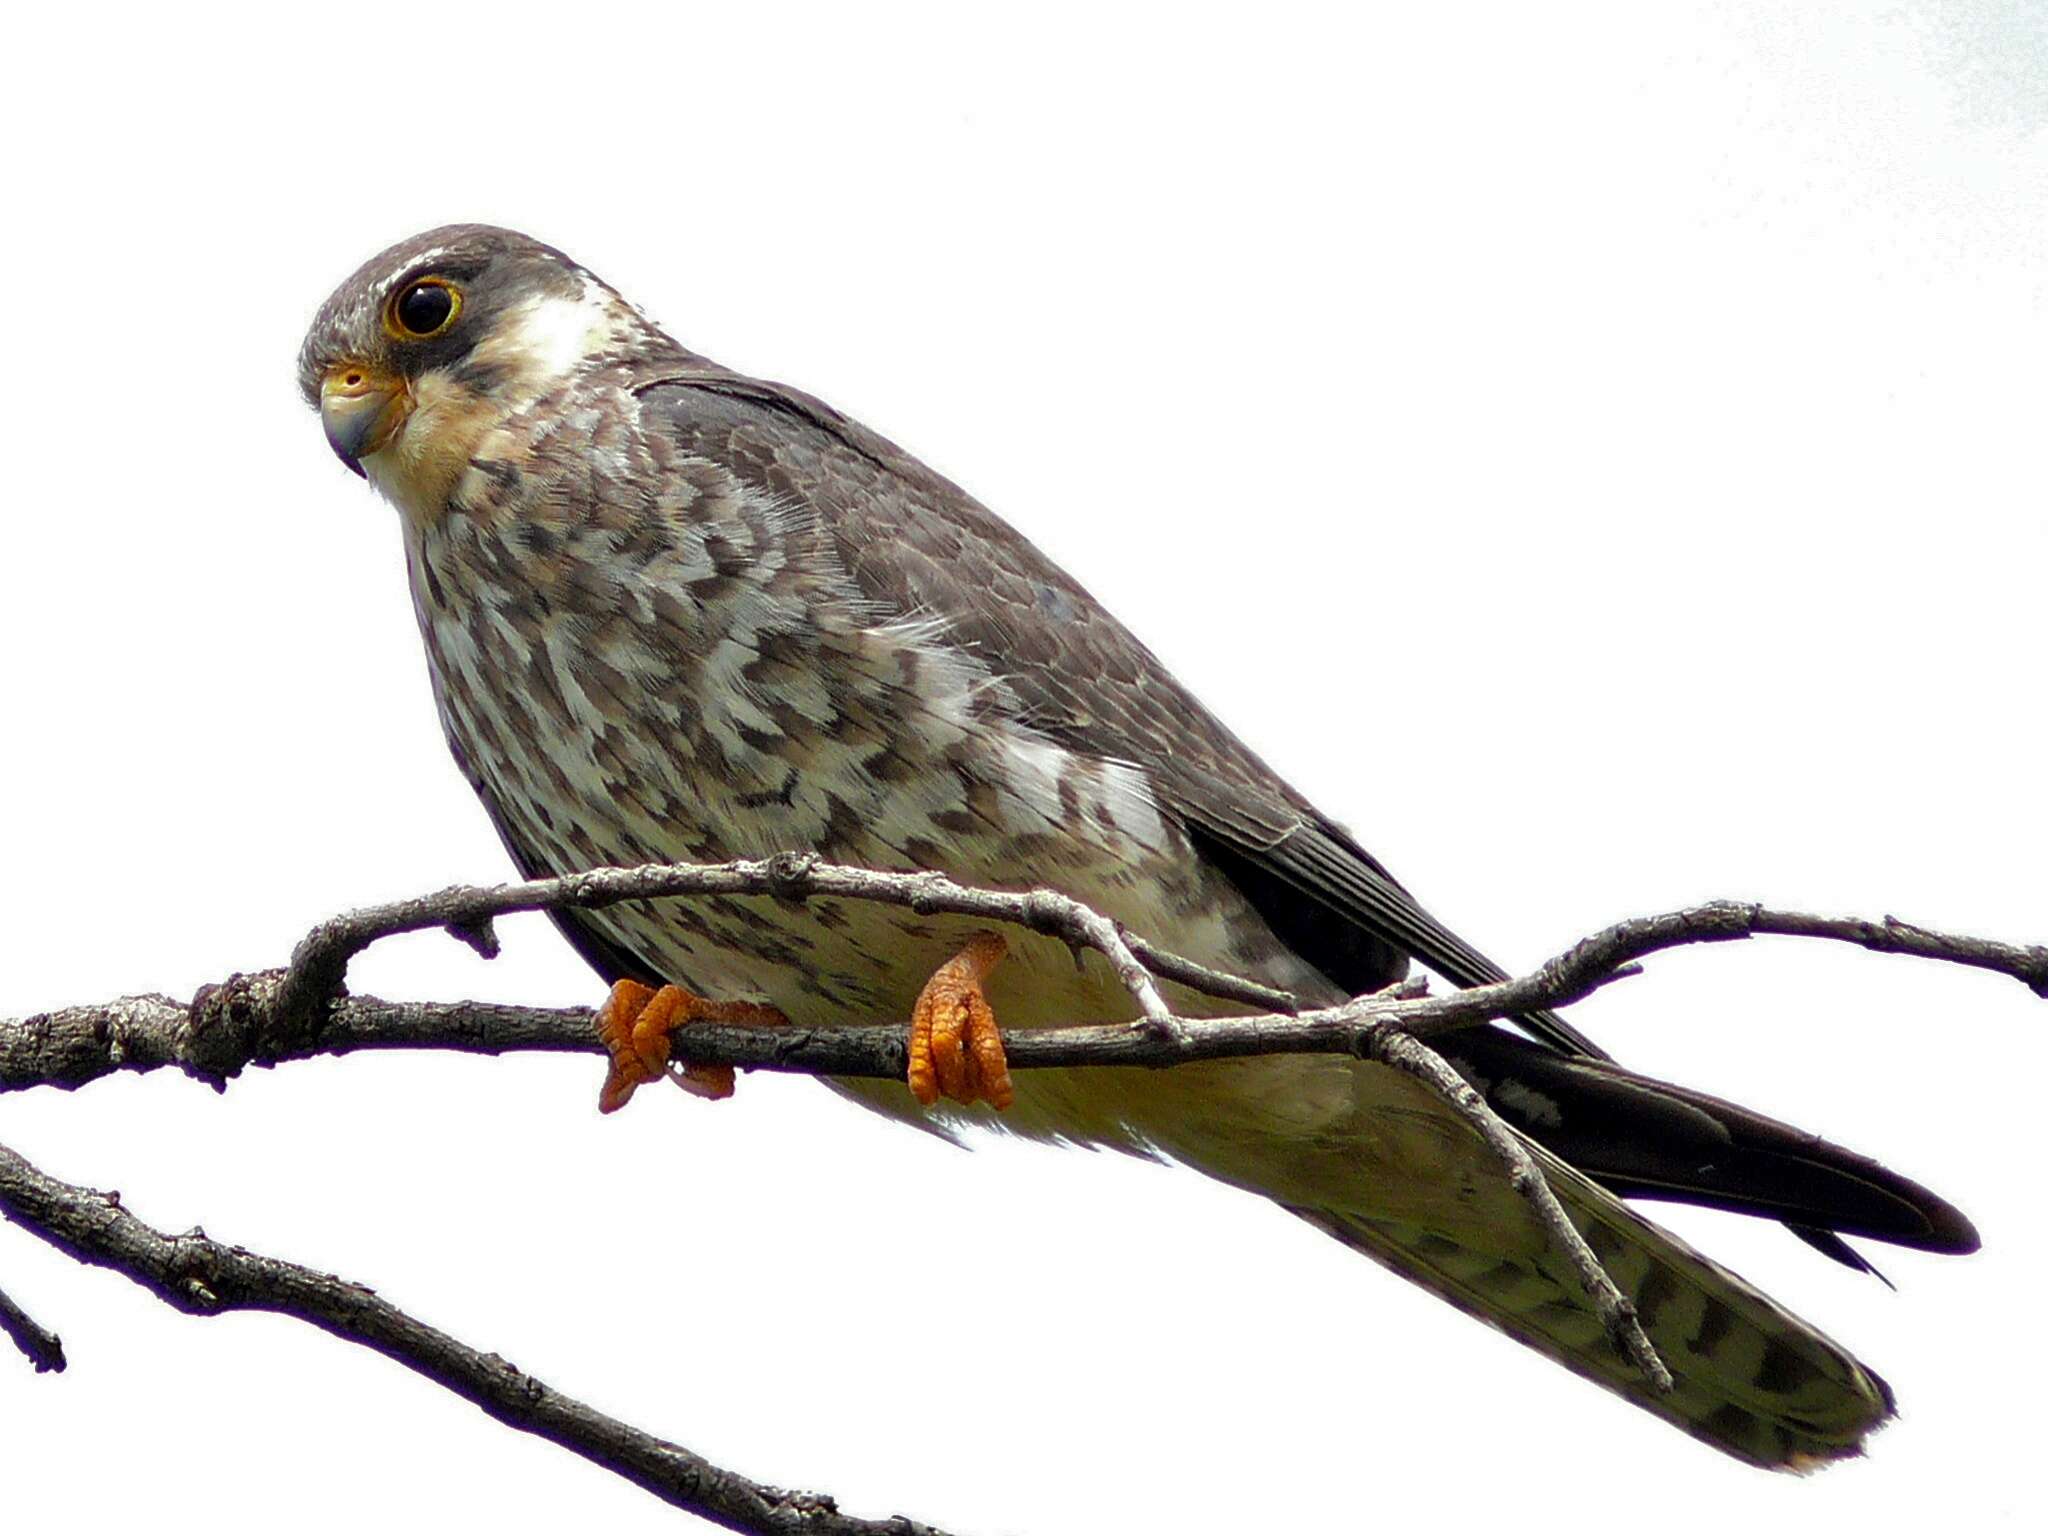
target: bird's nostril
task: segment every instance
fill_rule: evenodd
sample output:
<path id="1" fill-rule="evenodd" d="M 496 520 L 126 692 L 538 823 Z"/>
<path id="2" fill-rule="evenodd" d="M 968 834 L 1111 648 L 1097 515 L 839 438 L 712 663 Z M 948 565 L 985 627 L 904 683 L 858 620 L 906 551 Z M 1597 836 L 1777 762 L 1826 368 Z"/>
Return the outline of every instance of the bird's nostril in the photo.
<path id="1" fill-rule="evenodd" d="M 344 384 L 350 388 L 355 388 L 360 386 L 362 382 L 362 374 L 352 371 L 344 376 Z"/>

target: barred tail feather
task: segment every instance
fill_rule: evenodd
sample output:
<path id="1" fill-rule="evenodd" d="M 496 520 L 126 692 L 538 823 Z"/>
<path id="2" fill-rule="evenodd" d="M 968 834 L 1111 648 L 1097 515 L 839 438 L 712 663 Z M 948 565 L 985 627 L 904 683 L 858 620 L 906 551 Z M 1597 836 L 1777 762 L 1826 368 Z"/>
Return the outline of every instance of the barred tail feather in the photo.
<path id="1" fill-rule="evenodd" d="M 1535 1255 L 1502 1256 L 1498 1245 L 1478 1244 L 1420 1222 L 1324 1208 L 1288 1206 L 1295 1214 L 1472 1315 L 1727 1454 L 1763 1468 L 1803 1472 L 1861 1451 L 1866 1436 L 1893 1416 L 1895 1400 L 1884 1381 L 1831 1340 L 1729 1271 L 1713 1263 L 1546 1154 L 1545 1172 L 1573 1220 L 1624 1295 L 1635 1304 L 1648 1335 L 1672 1371 L 1676 1388 L 1660 1396 L 1611 1345 L 1564 1258 L 1548 1245 Z"/>
<path id="2" fill-rule="evenodd" d="M 1327 1056 L 1275 1056 L 1183 1065 L 1165 1073 L 1134 1069 L 1050 1069 L 1019 1074 L 1015 1106 L 1001 1120 L 969 1111 L 943 1123 L 921 1116 L 901 1085 L 849 1080 L 839 1090 L 935 1130 L 969 1119 L 1027 1134 L 1163 1157 L 1275 1202 L 1452 1304 L 1731 1456 L 1764 1468 L 1804 1471 L 1860 1451 L 1865 1437 L 1893 1415 L 1893 1398 L 1882 1380 L 1806 1322 L 1641 1216 L 1590 1178 L 1534 1142 L 1528 1143 L 1558 1198 L 1639 1318 L 1676 1380 L 1673 1392 L 1659 1396 L 1609 1341 L 1568 1258 L 1561 1254 L 1486 1144 L 1426 1086 L 1382 1066 Z"/>

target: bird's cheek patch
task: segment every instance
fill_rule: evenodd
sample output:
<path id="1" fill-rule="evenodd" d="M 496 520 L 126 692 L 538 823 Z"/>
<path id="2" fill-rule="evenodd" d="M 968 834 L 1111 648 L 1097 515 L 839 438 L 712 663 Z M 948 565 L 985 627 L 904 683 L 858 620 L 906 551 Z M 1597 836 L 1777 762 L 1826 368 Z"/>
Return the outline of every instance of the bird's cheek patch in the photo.
<path id="1" fill-rule="evenodd" d="M 371 482 L 410 518 L 428 522 L 444 514 L 482 439 L 501 421 L 504 412 L 490 400 L 455 382 L 446 370 L 436 368 L 413 382 L 411 410 L 383 453 L 365 466 Z"/>

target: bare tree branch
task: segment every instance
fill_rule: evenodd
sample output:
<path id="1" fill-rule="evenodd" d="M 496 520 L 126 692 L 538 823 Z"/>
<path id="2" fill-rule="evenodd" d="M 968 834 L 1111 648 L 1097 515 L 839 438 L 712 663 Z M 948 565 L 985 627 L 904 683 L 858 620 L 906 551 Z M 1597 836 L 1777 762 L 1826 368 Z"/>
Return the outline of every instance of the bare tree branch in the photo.
<path id="1" fill-rule="evenodd" d="M 1448 1030 L 1568 1004 L 1639 968 L 1640 959 L 1666 948 L 1771 934 L 1815 938 L 1993 970 L 2048 998 L 2048 947 L 2010 945 L 1883 920 L 1829 918 L 1724 901 L 1614 924 L 1520 978 L 1434 997 L 1418 979 L 1332 1007 L 1300 1011 L 1291 995 L 1165 952 L 1061 893 L 981 891 L 930 873 L 884 874 L 788 855 L 716 866 L 644 866 L 490 887 L 462 887 L 346 914 L 318 926 L 298 947 L 288 968 L 233 976 L 183 1002 L 152 994 L 0 1021 L 0 1092 L 40 1085 L 75 1088 L 106 1074 L 174 1065 L 219 1087 L 246 1067 L 374 1049 L 602 1051 L 587 1010 L 390 1002 L 344 992 L 349 960 L 382 937 L 440 926 L 488 956 L 498 951 L 491 920 L 506 913 L 691 895 L 854 898 L 1020 926 L 1104 955 L 1130 994 L 1139 1018 L 1131 1024 L 1073 1025 L 1016 1032 L 1005 1039 L 1010 1067 L 1169 1067 L 1186 1062 L 1283 1053 L 1343 1054 L 1378 1061 L 1423 1081 L 1482 1136 L 1576 1273 L 1615 1346 L 1661 1391 L 1672 1381 L 1628 1304 L 1565 1213 L 1524 1143 L 1425 1041 Z M 256 1308 L 286 1312 L 399 1359 L 511 1424 L 561 1443 L 679 1505 L 746 1531 L 929 1531 L 904 1519 L 876 1524 L 838 1515 L 826 1499 L 763 1488 L 571 1400 L 403 1314 L 359 1287 L 192 1235 L 170 1238 L 127 1216 L 111 1198 L 57 1183 L 0 1148 L 0 1208 L 77 1258 L 119 1269 L 187 1312 Z M 690 1063 L 839 1076 L 903 1078 L 908 1031 L 900 1024 L 851 1023 L 839 1026 L 692 1025 L 678 1042 Z M 1173 1016 L 1157 988 L 1162 980 L 1265 1011 L 1221 1020 Z"/>
<path id="2" fill-rule="evenodd" d="M 734 1531 L 809 1536 L 945 1536 L 936 1528 L 901 1516 L 876 1521 L 841 1514 L 829 1497 L 764 1486 L 559 1393 L 498 1355 L 484 1353 L 402 1311 L 366 1287 L 298 1265 L 216 1242 L 197 1229 L 177 1236 L 161 1232 L 127 1212 L 116 1197 L 56 1180 L 0 1145 L 0 1213 L 81 1262 L 111 1269 L 141 1284 L 179 1311 L 203 1317 L 245 1310 L 288 1315 L 386 1356 L 467 1400 L 501 1423 L 551 1441 L 638 1485 L 668 1503 Z"/>
<path id="3" fill-rule="evenodd" d="M 491 923 L 495 917 L 521 911 L 603 907 L 625 900 L 693 895 L 776 896 L 799 903 L 812 896 L 840 897 L 905 906 L 921 914 L 952 914 L 1015 924 L 1103 954 L 1147 1021 L 1171 1034 L 1172 1015 L 1157 990 L 1153 974 L 1131 951 L 1116 923 L 1072 898 L 1043 888 L 1019 893 L 961 886 L 938 872 L 888 873 L 821 862 L 814 854 L 782 853 L 763 860 L 742 860 L 720 865 L 654 865 L 607 869 L 495 887 L 451 887 L 432 895 L 346 913 L 315 928 L 296 948 L 279 1001 L 287 1017 L 308 1016 L 342 987 L 349 960 L 380 938 L 435 927 L 447 929 L 489 957 L 498 949 Z M 1170 954 L 1151 952 L 1159 975 L 1173 979 L 1215 980 L 1219 974 Z M 1227 979 L 1237 989 L 1255 985 L 1241 978 Z"/>
<path id="4" fill-rule="evenodd" d="M 421 899 L 353 912 L 321 925 L 301 944 L 292 969 L 239 975 L 200 991 L 189 1004 L 153 993 L 0 1021 L 0 1092 L 42 1085 L 75 1088 L 115 1071 L 146 1071 L 173 1065 L 217 1086 L 246 1067 L 370 1049 L 448 1049 L 491 1054 L 517 1050 L 600 1051 L 587 1011 L 473 1003 L 391 1003 L 368 997 L 322 995 L 315 980 L 340 976 L 348 958 L 380 937 L 438 926 L 458 930 L 490 952 L 489 918 L 509 911 L 601 905 L 658 891 L 851 894 L 925 910 L 956 912 L 1069 936 L 1078 931 L 1089 949 L 1115 925 L 1062 896 L 972 890 L 932 876 L 892 874 L 773 859 L 720 866 L 653 866 L 493 887 L 455 887 Z M 1014 1033 L 1005 1042 L 1012 1069 L 1084 1066 L 1170 1067 L 1184 1062 L 1281 1053 L 1360 1054 L 1370 1029 L 1385 1025 L 1424 1039 L 1464 1026 L 1570 1004 L 1636 969 L 1636 962 L 1662 949 L 1769 934 L 1815 938 L 1991 970 L 2048 997 L 2048 946 L 2020 946 L 1930 930 L 1898 921 L 1824 917 L 1735 902 L 1713 902 L 1614 924 L 1519 978 L 1428 998 L 1404 987 L 1319 1010 L 1266 1012 L 1219 1019 L 1162 1017 L 1166 1030 L 1128 1025 L 1077 1025 Z M 904 1026 L 853 1022 L 827 1027 L 694 1024 L 684 1036 L 691 1063 L 822 1075 L 901 1078 L 905 1063 Z M 1166 954 L 1130 934 L 1115 941 L 1167 979 L 1234 1001 L 1288 996 Z M 1085 913 L 1094 923 L 1072 926 L 1061 907 Z"/>
<path id="5" fill-rule="evenodd" d="M 0 1290 L 0 1330 L 10 1338 L 38 1373 L 63 1371 L 67 1364 L 60 1337 L 39 1325 L 4 1290 Z"/>

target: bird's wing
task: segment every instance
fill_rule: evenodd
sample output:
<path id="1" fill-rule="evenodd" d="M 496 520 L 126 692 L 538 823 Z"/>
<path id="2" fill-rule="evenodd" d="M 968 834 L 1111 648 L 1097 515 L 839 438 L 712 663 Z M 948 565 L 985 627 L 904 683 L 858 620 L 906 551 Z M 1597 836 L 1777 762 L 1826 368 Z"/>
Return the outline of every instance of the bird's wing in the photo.
<path id="1" fill-rule="evenodd" d="M 755 473 L 765 490 L 815 506 L 856 586 L 891 615 L 933 619 L 951 642 L 983 657 L 1021 702 L 1025 718 L 1065 747 L 1143 768 L 1161 807 L 1175 815 L 1288 945 L 1350 993 L 1375 989 L 1403 975 L 1410 957 L 1463 987 L 1504 979 L 1505 972 L 1441 924 L 1375 859 L 1298 794 L 1178 683 L 1150 650 L 1039 550 L 960 489 L 887 441 L 806 394 L 709 368 L 642 389 L 642 400 L 718 461 Z M 1602 1058 L 1606 1053 L 1551 1012 L 1517 1021 L 1558 1049 Z"/>
<path id="2" fill-rule="evenodd" d="M 1158 801 L 1291 949 L 1348 992 L 1365 992 L 1399 978 L 1411 957 L 1462 987 L 1500 980 L 1506 973 L 1431 916 L 1381 864 L 1288 785 L 1178 683 L 1156 657 L 1065 572 L 966 493 L 875 433 L 801 392 L 732 374 L 706 363 L 641 387 L 642 406 L 688 450 L 726 465 L 768 494 L 809 507 L 861 594 L 883 615 L 936 622 L 949 642 L 979 654 L 1021 702 L 1026 719 L 1068 748 L 1143 768 Z M 1930 1192 L 1862 1157 L 1722 1101 L 1614 1067 L 1600 1049 L 1551 1012 L 1516 1019 L 1541 1045 L 1489 1025 L 1456 1033 L 1444 1043 L 1506 1120 L 1615 1191 L 1684 1200 L 1787 1219 L 1833 1256 L 1860 1263 L 1826 1232 L 1836 1229 L 1932 1249 L 1969 1252 L 1978 1241 L 1965 1217 Z"/>

